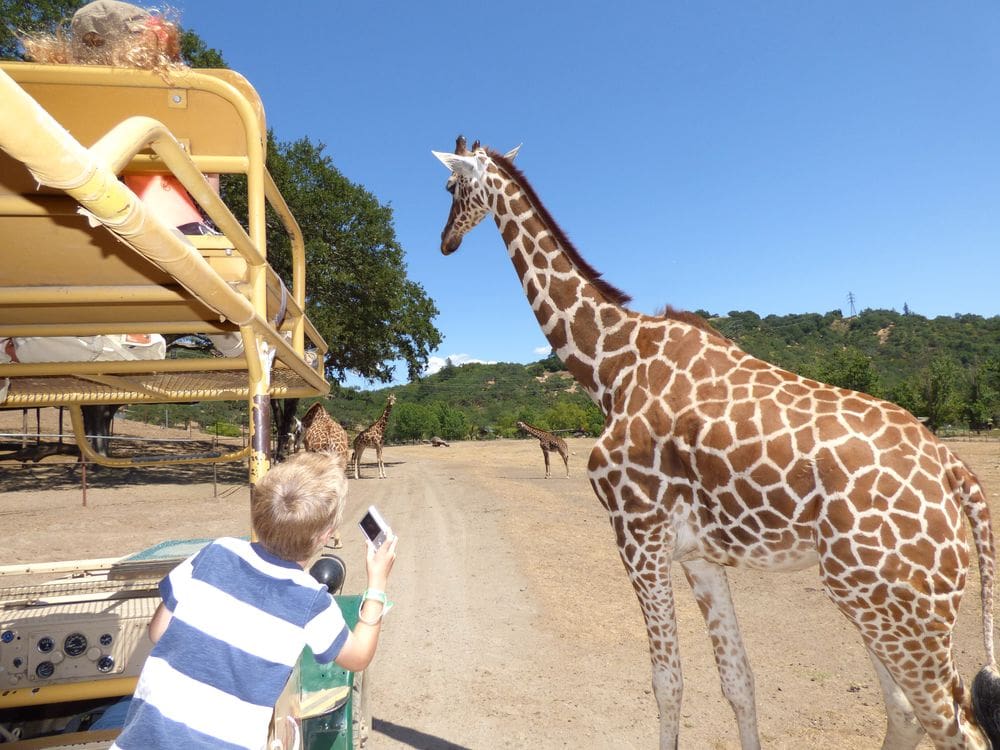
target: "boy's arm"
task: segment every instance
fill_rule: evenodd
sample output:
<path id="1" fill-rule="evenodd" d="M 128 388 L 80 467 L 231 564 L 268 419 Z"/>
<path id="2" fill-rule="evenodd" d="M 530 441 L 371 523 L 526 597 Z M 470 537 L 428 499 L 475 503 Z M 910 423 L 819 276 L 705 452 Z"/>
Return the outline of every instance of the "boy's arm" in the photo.
<path id="1" fill-rule="evenodd" d="M 364 670 L 373 659 L 378 642 L 385 606 L 382 602 L 372 599 L 365 599 L 362 603 L 359 620 L 335 660 L 338 665 L 348 670 L 356 672 Z M 395 559 L 398 537 L 393 536 L 376 551 L 369 547 L 367 552 L 368 590 L 385 591 L 387 580 Z"/>
<path id="2" fill-rule="evenodd" d="M 344 669 L 355 672 L 363 671 L 369 664 L 374 656 L 381 627 L 381 617 L 375 625 L 358 622 L 353 631 L 348 634 L 347 640 L 334 661 Z M 368 599 L 362 608 L 362 616 L 366 619 L 373 619 L 378 616 L 381 611 L 382 604 Z"/>
<path id="3" fill-rule="evenodd" d="M 158 606 L 148 626 L 148 634 L 153 644 L 156 644 L 166 629 L 172 617 L 172 613 L 162 601 Z"/>

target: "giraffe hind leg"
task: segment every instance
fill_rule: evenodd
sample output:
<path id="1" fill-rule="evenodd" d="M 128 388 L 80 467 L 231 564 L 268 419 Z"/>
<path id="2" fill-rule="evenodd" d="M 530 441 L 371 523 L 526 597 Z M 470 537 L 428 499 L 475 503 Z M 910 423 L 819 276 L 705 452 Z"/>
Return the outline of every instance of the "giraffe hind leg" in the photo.
<path id="1" fill-rule="evenodd" d="M 690 585 L 708 628 L 714 651 L 723 693 L 733 709 L 737 722 L 742 750 L 758 750 L 760 746 L 755 700 L 754 678 L 742 639 L 725 570 L 721 566 L 702 560 L 693 560 L 682 563 L 683 570 Z"/>
<path id="2" fill-rule="evenodd" d="M 360 471 L 361 459 L 364 449 L 362 446 L 356 446 L 354 450 L 354 479 L 360 479 Z"/>
<path id="3" fill-rule="evenodd" d="M 378 470 L 379 474 L 379 478 L 384 479 L 386 477 L 383 460 L 382 451 L 382 445 L 378 443 L 375 447 L 376 451 Z"/>
<path id="4" fill-rule="evenodd" d="M 923 610 L 935 611 L 929 603 L 915 600 L 912 588 L 890 584 L 882 588 L 888 593 L 887 601 L 878 605 L 866 601 L 856 592 L 846 591 L 843 599 L 838 596 L 839 584 L 824 571 L 827 594 L 860 631 L 868 649 L 890 676 L 898 691 L 879 677 L 886 697 L 888 720 L 886 741 L 905 743 L 914 730 L 906 712 L 906 704 L 938 750 L 949 748 L 989 748 L 988 743 L 981 730 L 965 718 L 972 708 L 952 655 L 952 631 L 955 617 L 930 624 L 918 613 Z M 885 744 L 886 748 L 911 748 L 906 744 Z M 940 582 L 939 588 L 944 589 L 948 584 Z"/>
<path id="5" fill-rule="evenodd" d="M 550 464 L 549 451 L 543 447 L 542 450 L 544 459 L 545 469 L 545 477 L 546 479 L 550 478 Z"/>
<path id="6" fill-rule="evenodd" d="M 869 648 L 868 652 L 882 689 L 887 716 L 886 734 L 882 746 L 882 750 L 912 750 L 916 748 L 924 734 L 924 730 L 917 720 L 912 707 L 905 695 L 881 661 Z"/>

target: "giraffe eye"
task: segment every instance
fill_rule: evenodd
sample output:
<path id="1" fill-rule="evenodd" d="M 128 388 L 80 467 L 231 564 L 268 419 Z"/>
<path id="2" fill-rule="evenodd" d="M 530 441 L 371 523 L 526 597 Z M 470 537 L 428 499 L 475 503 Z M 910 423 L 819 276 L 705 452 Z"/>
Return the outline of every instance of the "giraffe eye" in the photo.
<path id="1" fill-rule="evenodd" d="M 446 191 L 454 196 L 455 191 L 456 183 L 455 181 L 449 180 L 446 184 Z"/>

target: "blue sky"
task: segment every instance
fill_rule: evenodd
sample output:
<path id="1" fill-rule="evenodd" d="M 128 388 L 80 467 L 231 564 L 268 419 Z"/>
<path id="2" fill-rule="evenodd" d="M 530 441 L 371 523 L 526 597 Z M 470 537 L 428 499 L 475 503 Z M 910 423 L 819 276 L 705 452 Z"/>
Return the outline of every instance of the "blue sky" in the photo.
<path id="1" fill-rule="evenodd" d="M 438 243 L 451 201 L 443 188 L 447 173 L 429 151 L 452 149 L 459 133 L 503 151 L 523 142 L 517 164 L 582 254 L 606 279 L 633 296 L 632 309 L 652 313 L 666 304 L 716 313 L 750 309 L 762 315 L 850 310 L 849 293 L 857 308 L 908 308 L 928 317 L 958 313 L 1000 315 L 1000 5 L 994 2 L 675 2 L 594 3 L 587 0 L 475 2 L 289 2 L 173 0 L 182 21 L 256 86 L 279 141 L 306 137 L 324 144 L 338 169 L 392 207 L 409 274 L 436 301 L 443 340 L 436 359 L 531 362 L 548 353 L 493 222 L 484 221 L 451 257 L 441 256 Z"/>

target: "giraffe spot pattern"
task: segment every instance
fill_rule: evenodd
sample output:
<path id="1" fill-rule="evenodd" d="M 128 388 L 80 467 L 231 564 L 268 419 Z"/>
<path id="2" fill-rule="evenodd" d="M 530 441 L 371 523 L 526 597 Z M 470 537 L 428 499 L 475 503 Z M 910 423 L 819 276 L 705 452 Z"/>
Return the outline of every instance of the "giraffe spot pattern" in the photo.
<path id="1" fill-rule="evenodd" d="M 675 614 L 669 572 L 671 561 L 681 561 L 710 628 L 724 689 L 738 715 L 753 716 L 752 681 L 734 619 L 711 563 L 777 569 L 818 563 L 824 591 L 861 632 L 868 648 L 905 692 L 922 725 L 939 747 L 983 745 L 951 653 L 951 633 L 968 570 L 969 550 L 962 517 L 969 518 L 985 575 L 993 577 L 993 544 L 984 496 L 973 474 L 906 411 L 868 396 L 824 385 L 753 358 L 714 332 L 669 316 L 642 316 L 616 304 L 620 297 L 578 256 L 517 170 L 499 155 L 477 150 L 486 167 L 486 181 L 459 176 L 444 237 L 461 235 L 483 218 L 482 205 L 491 205 L 515 268 L 542 330 L 573 376 L 606 414 L 606 428 L 587 461 L 591 485 L 608 513 L 621 556 L 643 608 L 650 644 L 654 686 L 661 707 L 679 706 L 681 688 Z"/>

